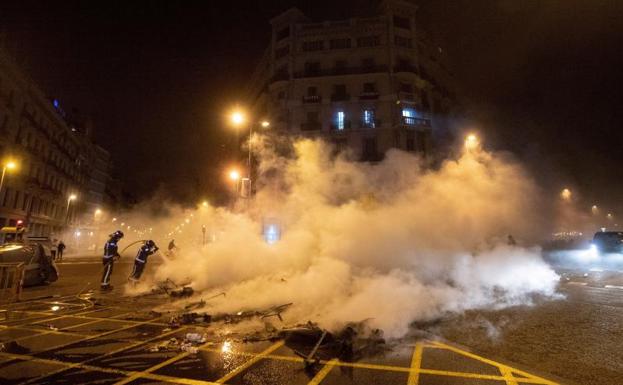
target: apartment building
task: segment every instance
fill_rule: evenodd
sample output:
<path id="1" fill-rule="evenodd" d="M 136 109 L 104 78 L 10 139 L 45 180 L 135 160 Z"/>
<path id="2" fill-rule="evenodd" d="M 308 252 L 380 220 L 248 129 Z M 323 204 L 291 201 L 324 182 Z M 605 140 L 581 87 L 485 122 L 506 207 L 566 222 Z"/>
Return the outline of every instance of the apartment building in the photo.
<path id="1" fill-rule="evenodd" d="M 314 22 L 295 7 L 271 19 L 272 33 L 271 40 L 252 78 L 250 92 L 255 114 L 271 119 L 271 128 L 292 136 L 320 137 L 333 144 L 338 151 L 349 149 L 356 159 L 373 162 L 382 159 L 387 149 L 396 148 L 428 157 L 433 149 L 436 130 L 443 129 L 456 104 L 452 86 L 452 78 L 445 64 L 444 51 L 419 30 L 416 21 L 417 6 L 409 2 L 392 0 L 379 3 L 378 14 L 368 17 L 334 21 Z"/>

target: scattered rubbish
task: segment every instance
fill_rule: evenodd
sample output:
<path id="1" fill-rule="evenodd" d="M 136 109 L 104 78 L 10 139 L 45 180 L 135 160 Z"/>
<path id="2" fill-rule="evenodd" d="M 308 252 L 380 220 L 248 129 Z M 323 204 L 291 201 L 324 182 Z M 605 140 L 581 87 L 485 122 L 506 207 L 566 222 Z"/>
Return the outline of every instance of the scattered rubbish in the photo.
<path id="1" fill-rule="evenodd" d="M 169 291 L 168 294 L 172 297 L 176 298 L 187 297 L 194 295 L 194 291 L 192 287 L 186 286 L 182 287 L 182 288 Z"/>
<path id="2" fill-rule="evenodd" d="M 184 340 L 193 343 L 204 343 L 206 339 L 206 338 L 205 334 L 193 333 L 187 333 Z"/>
<path id="3" fill-rule="evenodd" d="M 206 341 L 206 335 L 197 333 L 187 333 L 184 340 L 182 342 L 176 338 L 172 338 L 152 346 L 149 350 L 151 352 L 172 352 L 186 352 L 192 354 L 198 354 L 198 345 L 203 345 Z"/>
<path id="4" fill-rule="evenodd" d="M 58 328 L 51 324 L 50 324 L 46 326 L 48 327 L 47 328 L 54 331 L 58 331 Z"/>
<path id="5" fill-rule="evenodd" d="M 30 353 L 30 349 L 27 348 L 19 344 L 15 341 L 8 341 L 10 342 L 0 343 L 0 352 L 15 354 L 26 354 Z"/>
<path id="6" fill-rule="evenodd" d="M 371 356 L 384 352 L 386 348 L 383 332 L 379 329 L 371 329 L 366 326 L 365 322 L 351 323 L 337 333 L 332 333 L 319 327 L 315 324 L 310 322 L 291 329 L 286 329 L 280 332 L 279 336 L 284 339 L 286 345 L 298 355 L 304 359 L 306 369 L 313 367 L 322 360 L 328 360 L 334 358 L 338 358 L 343 361 L 350 362 L 357 360 L 364 356 Z"/>
<path id="7" fill-rule="evenodd" d="M 294 303 L 289 303 L 281 305 L 275 306 L 262 310 L 254 310 L 240 311 L 234 314 L 227 313 L 219 314 L 212 316 L 211 321 L 214 322 L 222 322 L 226 323 L 233 324 L 240 322 L 244 320 L 253 318 L 258 317 L 262 319 L 275 316 L 279 318 L 279 320 L 283 321 L 283 318 L 281 317 L 281 313 L 287 310 Z"/>

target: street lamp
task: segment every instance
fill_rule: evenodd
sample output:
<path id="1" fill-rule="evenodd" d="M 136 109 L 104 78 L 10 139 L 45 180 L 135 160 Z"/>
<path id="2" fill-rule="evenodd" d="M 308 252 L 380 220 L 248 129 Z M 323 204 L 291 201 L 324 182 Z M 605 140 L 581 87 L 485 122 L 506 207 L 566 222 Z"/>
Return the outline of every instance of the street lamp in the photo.
<path id="1" fill-rule="evenodd" d="M 1 193 L 3 185 L 5 174 L 8 169 L 10 171 L 13 170 L 17 167 L 17 163 L 15 161 L 9 160 L 4 163 L 2 173 L 0 180 L 0 193 Z"/>
<path id="2" fill-rule="evenodd" d="M 234 169 L 229 172 L 229 177 L 231 181 L 237 182 L 240 178 L 240 173 L 236 170 Z"/>
<path id="3" fill-rule="evenodd" d="M 477 136 L 475 134 L 471 133 L 466 136 L 464 143 L 465 148 L 468 150 L 475 150 L 479 145 L 479 140 Z"/>
<path id="4" fill-rule="evenodd" d="M 252 150 L 251 141 L 253 130 L 254 123 L 250 124 L 249 125 L 248 150 L 247 165 L 247 178 L 249 185 L 249 194 L 251 190 L 251 166 Z M 244 112 L 240 110 L 236 109 L 231 113 L 230 118 L 232 125 L 237 128 L 245 124 L 247 120 Z M 270 126 L 270 122 L 266 120 L 262 120 L 259 124 L 262 128 L 266 128 Z"/>
<path id="5" fill-rule="evenodd" d="M 570 201 L 572 196 L 572 192 L 567 188 L 564 188 L 561 192 L 560 196 L 561 196 L 562 199 L 566 201 Z"/>

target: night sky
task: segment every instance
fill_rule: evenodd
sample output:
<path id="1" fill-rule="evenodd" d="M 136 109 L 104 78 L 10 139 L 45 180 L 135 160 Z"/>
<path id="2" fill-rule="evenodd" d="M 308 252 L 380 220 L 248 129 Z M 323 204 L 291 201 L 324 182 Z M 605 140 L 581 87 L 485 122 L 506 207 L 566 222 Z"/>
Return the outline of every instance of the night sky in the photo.
<path id="1" fill-rule="evenodd" d="M 183 202 L 195 202 L 202 197 L 217 195 L 222 182 L 222 144 L 231 134 L 223 120 L 224 111 L 244 96 L 244 85 L 271 36 L 268 19 L 294 5 L 316 20 L 337 19 L 370 14 L 375 8 L 375 1 L 265 1 L 255 2 L 195 1 L 3 1 L 0 5 L 0 27 L 7 45 L 20 64 L 50 96 L 60 99 L 66 110 L 73 107 L 94 117 L 96 141 L 111 151 L 125 188 L 141 199 L 162 188 Z M 585 204 L 618 205 L 623 189 L 623 25 L 623 2 L 575 0 L 420 0 L 420 23 L 442 42 L 451 60 L 449 64 L 456 77 L 456 85 L 467 114 L 486 139 L 487 147 L 511 151 L 525 162 L 547 191 L 568 186 L 581 194 Z"/>

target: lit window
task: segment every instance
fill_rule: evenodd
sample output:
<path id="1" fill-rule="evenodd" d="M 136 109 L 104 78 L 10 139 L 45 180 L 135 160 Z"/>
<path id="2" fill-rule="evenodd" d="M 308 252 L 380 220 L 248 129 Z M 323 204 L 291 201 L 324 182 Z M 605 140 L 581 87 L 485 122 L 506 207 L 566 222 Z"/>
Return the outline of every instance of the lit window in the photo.
<path id="1" fill-rule="evenodd" d="M 363 111 L 363 122 L 365 127 L 371 128 L 375 128 L 374 110 L 368 109 L 367 109 Z"/>
<path id="2" fill-rule="evenodd" d="M 336 129 L 341 130 L 343 130 L 345 127 L 345 115 L 344 111 L 338 111 L 336 115 Z"/>
<path id="3" fill-rule="evenodd" d="M 402 116 L 405 117 L 415 117 L 416 115 L 415 110 L 412 108 L 403 108 L 402 112 Z"/>
<path id="4" fill-rule="evenodd" d="M 415 109 L 411 108 L 403 108 L 402 111 L 402 115 L 404 124 L 409 125 L 415 125 L 416 121 L 416 113 Z"/>

